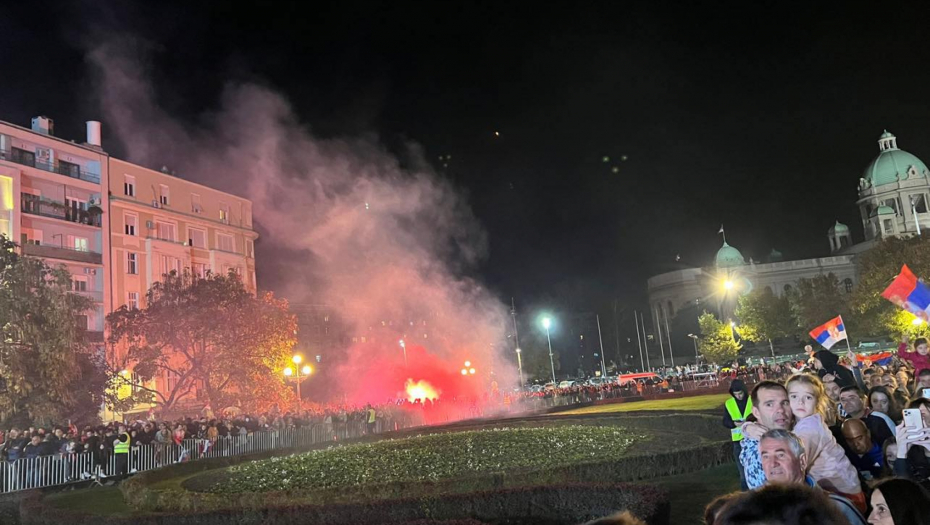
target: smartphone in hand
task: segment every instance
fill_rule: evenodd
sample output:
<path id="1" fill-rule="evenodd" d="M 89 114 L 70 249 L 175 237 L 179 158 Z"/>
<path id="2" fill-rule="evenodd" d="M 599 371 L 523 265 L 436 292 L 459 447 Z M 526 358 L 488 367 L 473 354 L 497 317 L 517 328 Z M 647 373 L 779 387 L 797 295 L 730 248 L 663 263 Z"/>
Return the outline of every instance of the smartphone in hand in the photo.
<path id="1" fill-rule="evenodd" d="M 920 429 L 924 427 L 920 411 L 919 409 L 904 409 L 903 411 L 904 426 L 911 428 Z"/>

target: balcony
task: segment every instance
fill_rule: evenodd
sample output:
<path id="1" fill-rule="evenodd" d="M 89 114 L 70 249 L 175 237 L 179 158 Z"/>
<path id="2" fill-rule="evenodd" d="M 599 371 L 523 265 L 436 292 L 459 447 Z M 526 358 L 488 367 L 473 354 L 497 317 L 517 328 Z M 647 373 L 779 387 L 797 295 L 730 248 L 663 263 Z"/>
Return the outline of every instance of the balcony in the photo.
<path id="1" fill-rule="evenodd" d="M 87 210 L 79 207 L 77 201 L 69 201 L 65 203 L 44 198 L 29 194 L 22 194 L 22 209 L 23 213 L 40 216 L 59 219 L 79 224 L 83 224 L 100 228 L 102 223 L 100 214 L 92 214 Z"/>
<path id="2" fill-rule="evenodd" d="M 16 148 L 12 148 L 8 151 L 0 150 L 0 160 L 4 160 L 22 165 L 31 167 L 77 179 L 97 184 L 100 184 L 100 174 L 88 170 L 79 165 L 65 162 L 60 162 L 56 164 L 52 162 L 37 160 L 34 153 L 29 151 Z"/>
<path id="3" fill-rule="evenodd" d="M 83 263 L 102 265 L 102 254 L 94 252 L 77 250 L 65 247 L 31 244 L 28 243 L 23 246 L 23 252 L 25 255 L 42 258 L 49 258 L 66 260 Z"/>

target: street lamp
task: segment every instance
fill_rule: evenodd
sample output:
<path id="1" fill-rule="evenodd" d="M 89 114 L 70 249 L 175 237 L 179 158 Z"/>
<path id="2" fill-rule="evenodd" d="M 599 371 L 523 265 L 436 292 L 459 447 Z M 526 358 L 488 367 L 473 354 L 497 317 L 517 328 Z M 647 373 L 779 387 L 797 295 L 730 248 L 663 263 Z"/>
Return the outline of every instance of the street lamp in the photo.
<path id="1" fill-rule="evenodd" d="M 733 289 L 735 285 L 733 281 L 732 281 L 728 279 L 724 280 L 723 285 L 724 289 L 728 291 Z"/>
<path id="2" fill-rule="evenodd" d="M 555 385 L 556 381 L 556 377 L 554 367 L 553 351 L 552 350 L 550 333 L 551 321 L 550 317 L 546 316 L 541 320 L 543 325 L 546 330 L 549 353 L 553 384 Z"/>
<path id="3" fill-rule="evenodd" d="M 407 358 L 405 342 L 402 338 L 399 342 L 399 344 L 403 350 L 405 365 L 406 368 L 408 364 L 407 359 Z"/>
<path id="4" fill-rule="evenodd" d="M 301 378 L 311 375 L 313 370 L 311 366 L 305 365 L 301 368 L 297 367 L 302 361 L 302 356 L 298 355 L 294 355 L 291 360 L 296 365 L 292 368 L 288 367 L 283 370 L 284 376 L 288 379 L 293 378 L 296 382 L 296 389 L 298 401 L 298 408 L 302 399 L 301 394 Z"/>
<path id="5" fill-rule="evenodd" d="M 696 364 L 697 366 L 699 359 L 698 346 L 697 339 L 698 341 L 698 336 L 694 334 L 688 334 L 688 338 L 692 338 L 694 345 L 696 361 L 695 365 Z"/>

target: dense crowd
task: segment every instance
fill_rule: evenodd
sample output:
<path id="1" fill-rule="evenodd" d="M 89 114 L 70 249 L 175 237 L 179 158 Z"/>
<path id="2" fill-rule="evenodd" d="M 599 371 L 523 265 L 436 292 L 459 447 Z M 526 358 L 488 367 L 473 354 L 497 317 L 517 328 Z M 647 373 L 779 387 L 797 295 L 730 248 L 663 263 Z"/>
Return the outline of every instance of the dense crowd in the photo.
<path id="1" fill-rule="evenodd" d="M 922 337 L 911 345 L 905 339 L 895 356 L 882 365 L 862 360 L 850 351 L 842 358 L 826 350 L 810 353 L 809 365 L 791 374 L 786 381 L 762 380 L 750 390 L 740 378 L 730 382 L 731 399 L 726 402 L 723 425 L 730 429 L 743 492 L 724 496 L 707 507 L 706 522 L 713 524 L 754 523 L 793 523 L 790 513 L 807 512 L 813 523 L 848 523 L 854 525 L 869 523 L 905 525 L 930 523 L 930 388 L 930 345 Z"/>

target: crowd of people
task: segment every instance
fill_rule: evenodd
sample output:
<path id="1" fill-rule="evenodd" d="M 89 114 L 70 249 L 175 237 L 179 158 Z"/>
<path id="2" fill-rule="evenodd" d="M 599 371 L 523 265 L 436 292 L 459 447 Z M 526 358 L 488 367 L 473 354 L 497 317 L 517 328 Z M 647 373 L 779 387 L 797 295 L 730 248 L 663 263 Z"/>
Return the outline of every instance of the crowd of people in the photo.
<path id="1" fill-rule="evenodd" d="M 864 361 L 850 351 L 842 358 L 827 350 L 814 351 L 808 347 L 809 364 L 780 382 L 767 377 L 749 390 L 743 380 L 732 380 L 722 424 L 730 430 L 743 492 L 723 496 L 707 507 L 706 524 L 767 523 L 799 523 L 799 515 L 809 515 L 809 522 L 860 525 L 867 523 L 890 525 L 930 525 L 930 345 L 922 337 L 910 345 L 906 339 L 899 348 L 897 356 L 884 366 Z"/>

